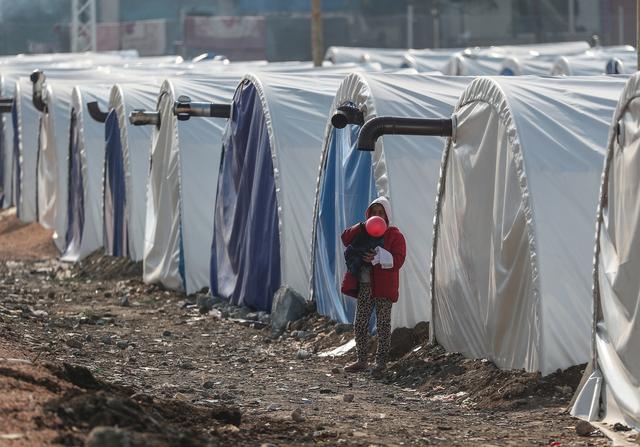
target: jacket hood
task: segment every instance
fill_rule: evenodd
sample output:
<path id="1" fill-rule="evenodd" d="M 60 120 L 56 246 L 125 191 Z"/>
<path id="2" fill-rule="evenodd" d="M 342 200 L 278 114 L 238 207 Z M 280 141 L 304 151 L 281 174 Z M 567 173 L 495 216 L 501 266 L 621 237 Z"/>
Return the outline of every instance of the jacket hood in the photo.
<path id="1" fill-rule="evenodd" d="M 369 211 L 371 207 L 375 204 L 379 204 L 383 206 L 387 217 L 387 225 L 391 226 L 392 217 L 391 210 L 391 206 L 389 200 L 385 196 L 380 196 L 371 202 L 367 208 L 365 215 L 368 220 L 369 216 Z"/>

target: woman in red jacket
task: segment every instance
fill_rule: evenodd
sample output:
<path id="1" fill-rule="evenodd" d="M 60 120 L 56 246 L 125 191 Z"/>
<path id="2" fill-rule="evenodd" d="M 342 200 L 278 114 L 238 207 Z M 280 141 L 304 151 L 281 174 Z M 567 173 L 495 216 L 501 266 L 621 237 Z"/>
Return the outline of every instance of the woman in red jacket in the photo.
<path id="1" fill-rule="evenodd" d="M 398 228 L 390 225 L 391 217 L 390 203 L 386 197 L 379 197 L 370 204 L 366 211 L 366 219 L 375 216 L 381 216 L 387 223 L 388 227 L 383 236 L 383 246 L 375 250 L 370 250 L 361 257 L 363 262 L 358 277 L 347 270 L 342 285 L 342 292 L 357 299 L 356 315 L 354 325 L 357 356 L 357 361 L 346 366 L 344 371 L 351 372 L 358 372 L 367 369 L 367 344 L 369 336 L 368 325 L 374 306 L 376 310 L 378 345 L 374 370 L 384 370 L 387 354 L 390 346 L 391 326 L 391 314 L 392 304 L 398 300 L 399 276 L 399 271 L 404 262 L 406 254 L 406 246 L 404 237 Z M 342 241 L 345 246 L 349 246 L 354 239 L 361 231 L 365 231 L 363 226 L 360 222 L 342 233 Z"/>

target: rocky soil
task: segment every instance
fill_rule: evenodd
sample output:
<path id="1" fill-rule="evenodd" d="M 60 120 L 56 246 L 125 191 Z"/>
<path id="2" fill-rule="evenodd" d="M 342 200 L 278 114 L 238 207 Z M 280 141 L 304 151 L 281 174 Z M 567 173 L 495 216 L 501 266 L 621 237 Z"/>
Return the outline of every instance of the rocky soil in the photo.
<path id="1" fill-rule="evenodd" d="M 55 261 L 49 233 L 32 226 L 26 234 L 15 235 L 15 229 L 28 229 L 3 213 L 0 219 L 0 446 L 62 445 L 197 446 L 249 446 L 346 445 L 350 446 L 495 445 L 525 446 L 609 445 L 597 430 L 576 433 L 577 422 L 565 412 L 582 373 L 580 366 L 545 378 L 520 371 L 504 372 L 484 360 L 470 360 L 428 343 L 426 326 L 394 333 L 394 357 L 384 374 L 344 374 L 342 366 L 353 359 L 353 352 L 335 358 L 323 354 L 352 340 L 351 327 L 335 324 L 313 313 L 289 325 L 283 335 L 273 338 L 267 315 L 233 307 L 204 295 L 189 297 L 140 282 L 140 265 L 95 254 L 76 266 Z"/>

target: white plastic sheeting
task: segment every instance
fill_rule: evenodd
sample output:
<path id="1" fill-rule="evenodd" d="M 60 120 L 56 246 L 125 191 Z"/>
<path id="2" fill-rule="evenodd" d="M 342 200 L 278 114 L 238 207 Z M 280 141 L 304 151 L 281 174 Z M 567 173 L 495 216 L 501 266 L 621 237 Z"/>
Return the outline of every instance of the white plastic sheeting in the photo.
<path id="1" fill-rule="evenodd" d="M 152 128 L 148 126 L 132 126 L 129 122 L 129 114 L 136 109 L 151 110 L 155 108 L 160 84 L 152 79 L 147 79 L 143 81 L 122 83 L 114 85 L 111 91 L 109 101 L 109 111 L 114 111 L 117 117 L 122 155 L 125 188 L 124 209 L 124 226 L 126 234 L 125 239 L 128 246 L 128 256 L 135 261 L 143 260 L 145 217 L 146 211 L 147 189 L 149 175 Z M 105 213 L 109 213 L 108 206 L 105 200 Z"/>
<path id="2" fill-rule="evenodd" d="M 96 121 L 90 117 L 87 107 L 88 102 L 97 102 L 102 110 L 107 109 L 110 84 L 86 84 L 73 88 L 71 98 L 71 120 L 69 149 L 68 194 L 67 199 L 69 220 L 66 227 L 65 240 L 66 244 L 62 259 L 66 261 L 78 261 L 102 246 L 103 240 L 103 201 L 102 187 L 105 146 L 104 141 L 104 124 Z M 80 179 L 74 176 L 80 173 Z"/>
<path id="3" fill-rule="evenodd" d="M 431 321 L 430 292 L 428 286 L 428 261 L 430 257 L 432 242 L 430 237 L 425 237 L 425 229 L 431 225 L 443 144 L 443 139 L 434 137 L 390 136 L 379 139 L 372 158 L 373 174 L 377 192 L 390 198 L 394 223 L 403 233 L 407 242 L 407 258 L 400 272 L 400 298 L 392 309 L 392 327 L 413 327 L 421 321 Z M 433 118 L 449 118 L 460 94 L 471 80 L 470 78 L 401 74 L 352 74 L 343 81 L 337 92 L 331 110 L 332 114 L 339 106 L 349 103 L 363 111 L 365 122 L 377 116 L 391 116 Z M 336 268 L 331 279 L 334 292 L 326 295 L 338 296 L 343 275 L 346 269 L 342 256 L 344 248 L 339 237 L 334 240 L 332 246 L 317 246 L 318 219 L 322 209 L 337 216 L 348 214 L 355 191 L 336 191 L 336 203 L 319 204 L 321 186 L 334 132 L 350 132 L 349 128 L 337 131 L 330 123 L 326 126 L 314 212 L 312 246 L 312 275 L 315 271 L 315 263 L 320 251 L 332 251 L 336 260 Z M 318 291 L 314 287 L 314 281 L 326 279 L 313 277 L 310 282 L 313 297 L 318 300 Z M 360 202 L 367 204 L 371 198 L 365 197 Z M 345 158 L 343 164 L 354 163 Z M 343 313 L 338 311 L 334 318 Z M 341 229 L 335 229 L 338 236 Z M 356 222 L 344 222 L 349 225 Z M 341 304 L 335 303 L 330 308 Z"/>
<path id="4" fill-rule="evenodd" d="M 17 215 L 22 222 L 31 222 L 37 219 L 36 208 L 36 172 L 40 115 L 32 103 L 32 90 L 31 81 L 27 78 L 19 78 L 14 86 L 16 114 L 12 117 L 14 132 L 18 134 L 16 140 L 18 148 L 14 148 L 14 154 L 18 153 L 18 159 L 14 161 L 14 171 L 12 175 L 14 182 L 14 195 L 16 199 Z"/>
<path id="5" fill-rule="evenodd" d="M 473 357 L 490 359 L 502 368 L 518 368 L 545 373 L 588 361 L 591 320 L 591 274 L 593 219 L 597 204 L 597 194 L 608 128 L 624 79 L 618 77 L 556 78 L 503 77 L 476 79 L 463 93 L 456 108 L 457 125 L 454 138 L 448 141 L 443 158 L 434 229 L 431 281 L 433 300 L 433 327 L 437 341 L 447 349 Z"/>
<path id="6" fill-rule="evenodd" d="M 600 47 L 594 48 L 579 54 L 569 55 L 563 55 L 555 60 L 551 69 L 551 75 L 580 76 L 588 76 L 606 74 L 630 74 L 635 72 L 637 67 L 637 56 L 634 48 L 630 46 L 618 46 L 614 47 Z"/>
<path id="7" fill-rule="evenodd" d="M 174 101 L 181 95 L 187 95 L 195 102 L 230 103 L 240 76 L 213 74 L 205 78 L 192 78 L 186 76 L 165 81 L 160 90 L 157 109 L 160 113 L 161 126 L 152 133 L 151 164 L 146 209 L 143 275 L 144 282 L 162 284 L 166 287 L 191 294 L 209 285 L 209 266 L 213 227 L 213 218 L 221 150 L 221 139 L 226 120 L 218 118 L 192 118 L 186 122 L 179 122 L 173 114 Z"/>
<path id="8" fill-rule="evenodd" d="M 36 207 L 38 220 L 43 226 L 54 230 L 53 240 L 59 250 L 64 253 L 66 247 L 68 192 L 69 129 L 72 106 L 72 91 L 81 78 L 84 85 L 106 82 L 107 76 L 113 76 L 109 73 L 89 67 L 83 68 L 48 68 L 45 73 L 47 77 L 43 87 L 43 100 L 47 105 L 46 111 L 40 115 L 38 137 L 36 151 L 38 161 L 35 176 L 37 202 Z"/>
<path id="9" fill-rule="evenodd" d="M 427 72 L 444 72 L 448 62 L 453 55 L 463 50 L 464 49 L 427 49 L 417 50 L 409 49 L 403 56 L 402 66 L 404 67 L 413 68 L 422 73 Z"/>
<path id="10" fill-rule="evenodd" d="M 521 72 L 516 74 L 547 74 L 548 70 L 544 73 L 540 73 L 540 62 L 544 60 L 553 60 L 560 55 L 570 55 L 586 51 L 589 47 L 588 42 L 559 42 L 555 43 L 505 46 L 495 46 L 484 48 L 470 48 L 453 55 L 443 71 L 445 74 L 474 76 L 502 74 L 506 67 Z M 530 60 L 531 72 L 525 71 L 518 61 Z M 517 67 L 513 65 L 513 57 L 518 63 Z M 549 69 L 553 63 L 549 62 Z"/>
<path id="11" fill-rule="evenodd" d="M 640 317 L 638 313 L 640 301 L 640 202 L 638 194 L 640 183 L 640 75 L 636 74 L 630 79 L 621 95 L 612 121 L 607 148 L 607 154 L 600 193 L 600 203 L 598 211 L 593 280 L 594 313 L 595 317 L 592 335 L 593 349 L 591 361 L 593 372 L 579 391 L 571 414 L 592 421 L 601 421 L 613 424 L 618 422 L 640 431 Z"/>
<path id="12" fill-rule="evenodd" d="M 11 130 L 11 115 L 4 113 L 0 115 L 0 208 L 9 208 L 12 204 L 12 187 L 11 183 L 13 156 L 13 151 L 11 145 L 13 133 Z M 8 88 L 5 78 L 0 73 L 0 97 L 12 97 L 12 88 Z"/>
<path id="13" fill-rule="evenodd" d="M 407 49 L 366 48 L 368 47 L 350 47 L 330 46 L 325 53 L 325 59 L 335 64 L 352 63 L 366 63 L 375 62 L 380 63 L 383 69 L 397 69 L 402 66 Z"/>

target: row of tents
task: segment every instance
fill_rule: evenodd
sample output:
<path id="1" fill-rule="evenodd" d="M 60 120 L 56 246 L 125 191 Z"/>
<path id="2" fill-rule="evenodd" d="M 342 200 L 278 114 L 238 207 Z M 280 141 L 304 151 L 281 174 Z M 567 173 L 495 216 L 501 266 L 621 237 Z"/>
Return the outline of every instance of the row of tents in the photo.
<path id="1" fill-rule="evenodd" d="M 636 71 L 637 59 L 635 48 L 627 45 L 613 46 L 601 46 L 594 42 L 577 41 L 573 42 L 527 45 L 440 49 L 424 49 L 416 50 L 359 48 L 347 47 L 329 47 L 325 58 L 334 63 L 378 63 L 385 69 L 412 68 L 420 72 L 442 73 L 448 75 L 469 76 L 516 75 L 555 75 L 588 76 L 600 74 L 630 74 Z"/>
<path id="2" fill-rule="evenodd" d="M 171 57 L 147 59 L 124 54 L 83 54 L 0 58 L 0 181 L 3 207 L 16 206 L 18 218 L 54 229 L 54 241 L 64 260 L 76 262 L 98 249 L 143 263 L 143 281 L 192 294 L 208 287 L 214 295 L 259 310 L 270 311 L 274 293 L 287 286 L 315 303 L 318 312 L 340 322 L 352 322 L 355 303 L 339 293 L 344 269 L 340 232 L 361 219 L 369 201 L 382 194 L 391 199 L 393 220 L 408 240 L 407 260 L 401 272 L 400 299 L 393 309 L 392 322 L 395 329 L 429 321 L 433 339 L 446 349 L 493 361 L 499 368 L 549 372 L 590 361 L 591 366 L 576 399 L 575 414 L 593 420 L 612 418 L 640 429 L 639 327 L 635 322 L 640 285 L 636 271 L 638 201 L 636 197 L 640 78 L 635 75 L 470 77 L 383 70 L 379 62 L 337 63 L 314 69 L 307 63 L 229 63 L 218 61 L 187 63 Z M 596 210 L 597 220 L 595 263 L 593 253 Z"/>

